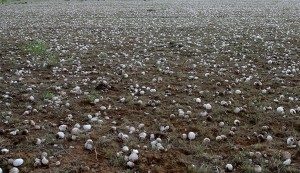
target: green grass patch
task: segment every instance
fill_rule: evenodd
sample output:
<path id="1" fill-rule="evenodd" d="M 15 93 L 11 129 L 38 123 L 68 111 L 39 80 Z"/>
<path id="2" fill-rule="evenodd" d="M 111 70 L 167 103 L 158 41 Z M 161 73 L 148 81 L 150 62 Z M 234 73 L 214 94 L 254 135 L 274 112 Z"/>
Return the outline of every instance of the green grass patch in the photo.
<path id="1" fill-rule="evenodd" d="M 46 100 L 52 100 L 52 99 L 55 95 L 51 92 L 49 91 L 47 91 L 43 93 L 43 99 Z"/>
<path id="2" fill-rule="evenodd" d="M 41 55 L 46 55 L 47 51 L 47 46 L 45 42 L 40 40 L 37 40 L 33 41 L 29 43 L 25 46 L 25 50 L 26 52 L 31 54 L 34 55 L 38 55 L 43 56 Z"/>

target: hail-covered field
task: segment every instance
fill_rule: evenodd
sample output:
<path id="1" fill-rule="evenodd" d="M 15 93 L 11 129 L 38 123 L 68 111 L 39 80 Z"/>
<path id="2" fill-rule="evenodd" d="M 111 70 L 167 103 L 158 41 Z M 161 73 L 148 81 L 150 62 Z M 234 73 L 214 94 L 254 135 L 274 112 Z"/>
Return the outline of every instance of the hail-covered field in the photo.
<path id="1" fill-rule="evenodd" d="M 190 1 L 168 0 L 44 1 L 32 1 L 27 2 L 23 1 L 3 2 L 0 7 L 0 172 L 38 172 L 187 172 L 300 172 L 300 0 L 194 0 Z"/>

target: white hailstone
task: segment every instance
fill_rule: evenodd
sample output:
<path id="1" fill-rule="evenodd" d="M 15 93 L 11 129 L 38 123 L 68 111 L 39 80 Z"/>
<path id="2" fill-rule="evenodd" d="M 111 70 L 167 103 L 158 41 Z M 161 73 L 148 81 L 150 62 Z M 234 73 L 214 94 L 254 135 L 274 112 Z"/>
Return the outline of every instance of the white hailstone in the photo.
<path id="1" fill-rule="evenodd" d="M 268 142 L 271 142 L 273 139 L 274 138 L 270 135 L 269 134 L 266 138 Z"/>
<path id="2" fill-rule="evenodd" d="M 296 114 L 296 110 L 294 109 L 290 109 L 290 114 Z"/>
<path id="3" fill-rule="evenodd" d="M 110 127 L 112 128 L 112 130 L 116 131 L 117 127 L 115 126 Z"/>
<path id="4" fill-rule="evenodd" d="M 4 148 L 2 149 L 1 150 L 2 155 L 3 154 L 6 154 L 10 151 L 8 149 Z"/>
<path id="5" fill-rule="evenodd" d="M 258 151 L 259 152 L 255 152 L 255 156 L 258 158 L 261 158 L 262 157 L 262 153 Z"/>
<path id="6" fill-rule="evenodd" d="M 41 157 L 44 158 L 42 157 L 47 157 L 48 156 L 47 152 L 42 152 Z"/>
<path id="7" fill-rule="evenodd" d="M 254 171 L 257 173 L 261 173 L 262 171 L 262 169 L 260 165 L 255 165 L 254 167 Z"/>
<path id="8" fill-rule="evenodd" d="M 123 146 L 122 149 L 123 152 L 128 152 L 129 150 L 128 146 Z"/>
<path id="9" fill-rule="evenodd" d="M 129 156 L 128 159 L 133 162 L 137 161 L 138 160 L 138 156 L 136 152 L 132 152 Z"/>
<path id="10" fill-rule="evenodd" d="M 233 171 L 233 167 L 232 164 L 226 164 L 225 168 L 226 168 L 227 171 Z"/>
<path id="11" fill-rule="evenodd" d="M 164 150 L 164 148 L 161 143 L 157 143 L 156 146 L 157 149 L 160 150 Z"/>
<path id="12" fill-rule="evenodd" d="M 222 140 L 228 139 L 227 138 L 227 136 L 225 135 L 221 135 Z"/>
<path id="13" fill-rule="evenodd" d="M 227 106 L 229 104 L 225 101 L 223 100 L 219 103 L 223 106 Z"/>
<path id="14" fill-rule="evenodd" d="M 143 101 L 142 100 L 138 100 L 137 103 L 138 105 L 142 105 L 143 103 Z"/>
<path id="15" fill-rule="evenodd" d="M 35 158 L 34 166 L 40 166 L 41 164 L 41 159 L 37 158 Z"/>
<path id="16" fill-rule="evenodd" d="M 159 143 L 155 140 L 150 143 L 152 147 L 152 148 L 156 148 L 156 144 Z"/>
<path id="17" fill-rule="evenodd" d="M 276 109 L 277 111 L 277 113 L 282 114 L 284 114 L 284 108 L 281 106 Z"/>
<path id="18" fill-rule="evenodd" d="M 265 131 L 269 129 L 269 126 L 262 126 L 262 130 L 266 130 Z"/>
<path id="19" fill-rule="evenodd" d="M 83 129 L 86 131 L 90 131 L 92 126 L 89 124 L 85 125 L 83 125 Z"/>
<path id="20" fill-rule="evenodd" d="M 71 130 L 71 134 L 76 135 L 78 135 L 80 133 L 80 129 L 76 127 L 75 127 Z"/>
<path id="21" fill-rule="evenodd" d="M 253 157 L 255 153 L 253 152 L 249 152 L 249 156 L 252 157 Z"/>
<path id="22" fill-rule="evenodd" d="M 56 161 L 55 164 L 57 166 L 59 166 L 61 164 L 60 161 Z"/>
<path id="23" fill-rule="evenodd" d="M 211 104 L 207 103 L 209 104 L 204 104 L 203 107 L 208 110 L 211 110 L 212 108 Z"/>
<path id="24" fill-rule="evenodd" d="M 288 146 L 292 146 L 293 145 L 295 141 L 293 137 L 289 137 L 287 140 L 287 144 Z"/>
<path id="25" fill-rule="evenodd" d="M 222 127 L 226 124 L 224 122 L 220 122 L 219 125 L 221 127 Z"/>
<path id="26" fill-rule="evenodd" d="M 153 134 L 150 135 L 150 140 L 154 140 L 155 139 L 155 135 Z"/>
<path id="27" fill-rule="evenodd" d="M 22 165 L 24 162 L 24 160 L 20 158 L 16 159 L 13 161 L 13 166 L 17 167 Z"/>
<path id="28" fill-rule="evenodd" d="M 14 136 L 18 134 L 17 133 L 20 131 L 17 129 L 9 133 L 10 134 Z"/>
<path id="29" fill-rule="evenodd" d="M 35 100 L 34 96 L 30 96 L 29 99 L 30 101 L 34 101 Z"/>
<path id="30" fill-rule="evenodd" d="M 65 136 L 64 132 L 58 132 L 57 135 L 59 139 L 63 139 Z"/>
<path id="31" fill-rule="evenodd" d="M 182 117 L 183 117 L 185 113 L 184 112 L 182 109 L 179 109 L 178 112 L 179 116 Z"/>
<path id="32" fill-rule="evenodd" d="M 120 99 L 121 104 L 122 103 L 124 103 L 126 99 L 123 97 Z"/>
<path id="33" fill-rule="evenodd" d="M 152 93 L 156 92 L 156 89 L 150 89 L 151 94 Z"/>
<path id="34" fill-rule="evenodd" d="M 106 110 L 106 107 L 105 106 L 101 106 L 100 109 L 100 110 L 104 111 L 102 110 Z"/>
<path id="35" fill-rule="evenodd" d="M 42 128 L 40 127 L 42 126 L 36 125 L 35 124 L 34 129 L 38 130 Z"/>
<path id="36" fill-rule="evenodd" d="M 45 158 L 47 157 L 43 157 L 41 161 L 43 165 L 48 165 L 49 161 L 49 160 Z"/>
<path id="37" fill-rule="evenodd" d="M 186 134 L 182 134 L 182 139 L 187 139 L 187 135 Z"/>
<path id="38" fill-rule="evenodd" d="M 92 150 L 93 146 L 93 141 L 90 139 L 88 139 L 85 144 L 85 146 L 84 144 L 85 149 L 90 150 Z"/>
<path id="39" fill-rule="evenodd" d="M 66 131 L 67 127 L 67 125 L 60 125 L 59 128 L 60 131 Z"/>
<path id="40" fill-rule="evenodd" d="M 131 134 L 135 132 L 136 131 L 134 127 L 132 125 L 129 129 L 129 133 Z"/>
<path id="41" fill-rule="evenodd" d="M 196 136 L 197 135 L 193 132 L 189 132 L 188 135 L 188 139 L 190 140 L 194 140 Z"/>
<path id="42" fill-rule="evenodd" d="M 128 78 L 128 74 L 125 73 L 123 76 L 124 78 Z"/>
<path id="43" fill-rule="evenodd" d="M 19 169 L 15 167 L 14 167 L 10 169 L 9 172 L 10 173 L 19 173 Z"/>
<path id="44" fill-rule="evenodd" d="M 97 118 L 99 117 L 93 117 L 93 118 L 89 120 L 92 122 L 96 122 L 99 121 L 97 120 L 102 121 Z"/>
<path id="45" fill-rule="evenodd" d="M 138 128 L 140 129 L 144 127 L 146 125 L 144 124 L 139 124 Z"/>
<path id="46" fill-rule="evenodd" d="M 216 139 L 217 141 L 221 141 L 222 139 L 222 137 L 221 136 L 217 136 Z"/>
<path id="47" fill-rule="evenodd" d="M 100 102 L 100 99 L 96 98 L 97 99 L 94 99 L 93 103 L 95 104 Z"/>
<path id="48" fill-rule="evenodd" d="M 175 114 L 171 114 L 170 117 L 171 118 L 175 118 Z"/>
<path id="49" fill-rule="evenodd" d="M 43 141 L 39 138 L 37 138 L 36 141 L 36 145 L 40 145 L 42 142 Z"/>
<path id="50" fill-rule="evenodd" d="M 72 140 L 76 140 L 77 138 L 77 136 L 76 135 L 72 135 L 71 138 Z"/>
<path id="51" fill-rule="evenodd" d="M 235 132 L 231 130 L 230 129 L 229 134 L 230 136 L 234 136 L 235 134 Z"/>
<path id="52" fill-rule="evenodd" d="M 236 126 L 240 125 L 240 121 L 236 119 L 235 121 L 234 119 L 234 125 Z"/>
<path id="53" fill-rule="evenodd" d="M 238 113 L 242 110 L 238 107 L 237 107 L 234 109 L 234 113 Z"/>
<path id="54" fill-rule="evenodd" d="M 202 143 L 205 145 L 208 145 L 210 143 L 210 139 L 208 138 L 204 138 Z"/>
<path id="55" fill-rule="evenodd" d="M 68 114 L 66 119 L 71 120 L 72 120 L 73 116 L 72 114 Z"/>
<path id="56" fill-rule="evenodd" d="M 138 154 L 140 152 L 136 149 L 134 149 L 133 148 L 132 153 L 134 153 Z"/>
<path id="57" fill-rule="evenodd" d="M 1 167 L 0 169 L 0 173 L 3 173 L 3 171 Z"/>
<path id="58" fill-rule="evenodd" d="M 126 140 L 130 137 L 128 135 L 121 133 L 119 133 L 118 136 L 120 138 L 123 140 Z"/>
<path id="59" fill-rule="evenodd" d="M 23 115 L 29 115 L 30 111 L 24 111 Z"/>
<path id="60" fill-rule="evenodd" d="M 195 100 L 198 104 L 199 102 L 200 104 L 201 100 L 200 98 L 196 98 Z"/>
<path id="61" fill-rule="evenodd" d="M 156 141 L 160 143 L 162 142 L 162 139 L 160 138 L 156 138 Z"/>
<path id="62" fill-rule="evenodd" d="M 145 139 L 147 135 L 145 132 L 143 132 L 139 134 L 139 136 L 141 139 Z"/>
<path id="63" fill-rule="evenodd" d="M 204 117 L 208 115 L 209 114 L 205 111 L 201 112 L 200 111 L 200 116 Z"/>
<path id="64" fill-rule="evenodd" d="M 127 166 L 132 167 L 130 168 L 134 167 L 135 164 L 131 161 L 128 161 L 127 164 Z"/>
<path id="65" fill-rule="evenodd" d="M 287 159 L 283 162 L 284 163 L 282 164 L 287 166 L 291 164 L 291 159 Z"/>
<path id="66" fill-rule="evenodd" d="M 77 94 L 81 94 L 82 92 L 79 86 L 74 87 L 71 91 L 71 93 Z"/>
<path id="67" fill-rule="evenodd" d="M 74 127 L 79 128 L 81 127 L 79 123 L 76 123 L 74 126 Z"/>
<path id="68" fill-rule="evenodd" d="M 241 91 L 239 90 L 235 90 L 235 94 L 241 94 Z"/>

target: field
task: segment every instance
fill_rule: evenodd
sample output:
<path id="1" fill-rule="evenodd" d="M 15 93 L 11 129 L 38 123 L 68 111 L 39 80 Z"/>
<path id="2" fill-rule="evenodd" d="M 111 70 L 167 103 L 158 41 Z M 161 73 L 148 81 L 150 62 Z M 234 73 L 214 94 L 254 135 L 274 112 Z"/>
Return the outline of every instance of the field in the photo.
<path id="1" fill-rule="evenodd" d="M 0 173 L 32 172 L 36 173 L 117 172 L 188 172 L 192 173 L 205 172 L 287 172 L 300 173 L 300 0 L 194 0 L 190 1 L 178 0 L 115 0 L 83 1 L 75 0 L 13 1 L 5 0 L 0 6 Z"/>

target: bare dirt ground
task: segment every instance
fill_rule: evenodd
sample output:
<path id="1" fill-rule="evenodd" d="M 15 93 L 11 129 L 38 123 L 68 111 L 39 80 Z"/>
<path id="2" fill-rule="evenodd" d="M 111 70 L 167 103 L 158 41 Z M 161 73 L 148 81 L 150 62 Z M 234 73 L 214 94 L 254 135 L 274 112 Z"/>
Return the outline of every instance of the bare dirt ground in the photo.
<path id="1" fill-rule="evenodd" d="M 71 1 L 10 1 L 0 4 L 0 172 L 150 172 L 300 172 L 300 2 L 296 0 L 287 1 L 281 0 L 250 0 L 246 1 L 226 0 L 217 0 L 181 1 L 175 0 Z"/>

